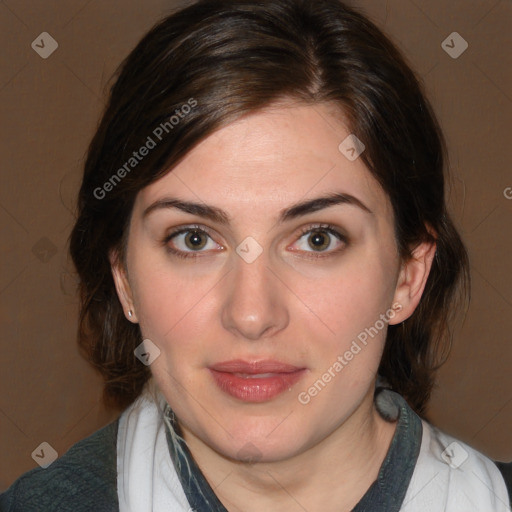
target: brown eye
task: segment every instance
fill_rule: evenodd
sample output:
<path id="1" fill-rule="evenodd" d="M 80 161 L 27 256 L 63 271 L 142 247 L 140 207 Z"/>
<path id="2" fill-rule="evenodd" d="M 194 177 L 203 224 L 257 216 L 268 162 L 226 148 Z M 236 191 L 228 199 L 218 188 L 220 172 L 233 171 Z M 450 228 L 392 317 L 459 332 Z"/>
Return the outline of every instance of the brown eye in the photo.
<path id="1" fill-rule="evenodd" d="M 301 235 L 295 244 L 294 251 L 299 251 L 303 253 L 305 257 L 325 257 L 339 253 L 348 245 L 348 238 L 344 235 L 334 226 L 325 224 L 327 225 L 315 225 L 301 230 Z"/>
<path id="2" fill-rule="evenodd" d="M 207 242 L 207 235 L 203 232 L 196 230 L 187 232 L 189 233 L 184 237 L 184 241 L 187 247 L 192 250 L 199 250 L 203 248 Z"/>
<path id="3" fill-rule="evenodd" d="M 329 247 L 331 240 L 331 235 L 321 230 L 312 231 L 308 238 L 308 244 L 313 250 L 318 251 L 322 251 Z"/>
<path id="4" fill-rule="evenodd" d="M 202 256 L 211 255 L 213 251 L 218 252 L 224 250 L 224 247 L 215 242 L 212 235 L 206 229 L 194 226 L 180 228 L 168 235 L 161 241 L 165 247 L 167 252 L 174 256 L 185 258 L 198 258 Z"/>

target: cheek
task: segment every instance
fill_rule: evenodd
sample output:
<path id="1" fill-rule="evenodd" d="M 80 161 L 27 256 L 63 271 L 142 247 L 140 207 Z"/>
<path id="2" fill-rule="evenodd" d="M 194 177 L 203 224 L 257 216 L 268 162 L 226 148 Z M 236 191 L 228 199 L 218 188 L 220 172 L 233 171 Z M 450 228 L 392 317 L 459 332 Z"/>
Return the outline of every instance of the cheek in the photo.
<path id="1" fill-rule="evenodd" d="M 359 259 L 357 265 L 348 265 L 334 277 L 303 288 L 303 293 L 310 296 L 310 303 L 320 321 L 318 324 L 325 334 L 316 337 L 317 341 L 311 348 L 311 375 L 301 388 L 298 399 L 301 404 L 322 410 L 326 422 L 339 420 L 337 415 L 342 411 L 345 416 L 351 413 L 367 393 L 379 366 L 385 341 L 389 320 L 393 315 L 390 309 L 394 290 L 393 273 L 378 260 L 374 259 L 365 260 Z M 311 336 L 314 323 L 308 323 L 303 326 L 310 333 L 310 339 L 315 339 Z M 338 410 L 332 407 L 333 403 L 339 404 Z"/>
<path id="2" fill-rule="evenodd" d="M 297 295 L 305 298 L 305 303 L 315 315 L 318 321 L 306 324 L 305 328 L 311 330 L 314 323 L 324 334 L 326 350 L 342 350 L 361 333 L 365 332 L 377 323 L 378 330 L 382 331 L 376 339 L 384 339 L 386 329 L 381 324 L 381 315 L 386 315 L 392 302 L 395 288 L 394 262 L 391 258 L 372 256 L 370 251 L 362 251 L 347 258 L 334 270 L 322 276 L 318 275 L 310 279 L 296 279 Z M 311 314 L 306 315 L 311 319 Z"/>
<path id="3" fill-rule="evenodd" d="M 219 276 L 196 276 L 178 271 L 169 265 L 162 265 L 142 255 L 138 260 L 134 260 L 134 276 L 137 276 L 134 287 L 135 304 L 141 330 L 143 337 L 151 339 L 161 350 L 170 356 L 177 352 L 190 351 L 194 350 L 192 340 L 200 339 L 212 324 L 211 297 L 215 290 L 215 281 L 219 281 Z M 138 261 L 145 261 L 143 265 L 137 265 Z"/>

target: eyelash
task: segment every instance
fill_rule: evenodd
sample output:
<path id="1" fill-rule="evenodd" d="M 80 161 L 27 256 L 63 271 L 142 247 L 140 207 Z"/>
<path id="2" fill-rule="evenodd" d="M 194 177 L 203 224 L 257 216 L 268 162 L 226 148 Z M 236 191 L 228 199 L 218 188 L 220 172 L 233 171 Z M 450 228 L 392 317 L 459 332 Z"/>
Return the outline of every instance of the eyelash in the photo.
<path id="1" fill-rule="evenodd" d="M 306 234 L 316 231 L 328 233 L 344 243 L 344 247 L 338 249 L 325 252 L 321 252 L 317 253 L 306 251 L 307 257 L 305 258 L 316 259 L 328 257 L 339 252 L 345 248 L 349 241 L 347 237 L 338 231 L 336 227 L 330 224 L 315 224 L 303 228 L 300 230 L 298 240 Z M 166 248 L 168 252 L 182 259 L 196 258 L 201 257 L 200 255 L 202 251 L 181 251 L 173 248 L 168 245 L 169 241 L 181 234 L 190 232 L 191 231 L 198 231 L 207 235 L 213 240 L 213 238 L 210 232 L 207 228 L 197 225 L 191 225 L 179 228 L 166 235 L 161 242 Z"/>
<path id="2" fill-rule="evenodd" d="M 195 251 L 187 252 L 181 251 L 173 248 L 168 245 L 169 241 L 180 234 L 187 233 L 191 231 L 198 231 L 206 234 L 213 239 L 211 233 L 205 228 L 198 225 L 191 225 L 179 228 L 165 236 L 162 242 L 168 252 L 174 255 L 183 259 L 196 258 L 200 257 L 200 251 L 194 252 Z"/>

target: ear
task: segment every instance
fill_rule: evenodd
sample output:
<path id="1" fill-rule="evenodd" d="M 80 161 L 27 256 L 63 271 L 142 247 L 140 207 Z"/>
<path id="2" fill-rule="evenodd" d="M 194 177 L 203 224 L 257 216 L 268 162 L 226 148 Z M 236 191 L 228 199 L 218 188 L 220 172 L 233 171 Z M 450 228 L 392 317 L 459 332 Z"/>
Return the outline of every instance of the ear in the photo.
<path id="1" fill-rule="evenodd" d="M 126 318 L 133 323 L 138 323 L 138 321 L 133 300 L 133 296 L 126 269 L 117 252 L 111 250 L 109 257 L 113 277 L 118 297 L 123 307 Z"/>
<path id="2" fill-rule="evenodd" d="M 420 244 L 414 249 L 410 258 L 402 263 L 395 291 L 393 303 L 396 313 L 394 317 L 388 322 L 391 324 L 399 324 L 411 316 L 419 303 L 425 287 L 431 268 L 436 249 L 436 243 L 432 241 L 428 241 Z"/>

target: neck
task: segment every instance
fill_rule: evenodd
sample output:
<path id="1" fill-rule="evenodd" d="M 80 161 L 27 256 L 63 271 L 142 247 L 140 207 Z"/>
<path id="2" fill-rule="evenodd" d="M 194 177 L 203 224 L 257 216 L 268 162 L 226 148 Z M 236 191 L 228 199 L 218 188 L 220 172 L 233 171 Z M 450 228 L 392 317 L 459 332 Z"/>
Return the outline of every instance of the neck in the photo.
<path id="1" fill-rule="evenodd" d="M 381 465 L 384 460 L 397 425 L 384 421 L 373 407 L 373 391 L 349 418 L 328 436 L 306 450 L 287 459 L 274 462 L 245 463 L 226 458 L 211 448 L 187 430 L 183 430 L 183 435 L 193 456 L 211 487 L 229 512 L 241 511 L 248 512 L 265 510 L 283 512 L 304 510 L 349 511 L 354 507 L 376 479 Z"/>

